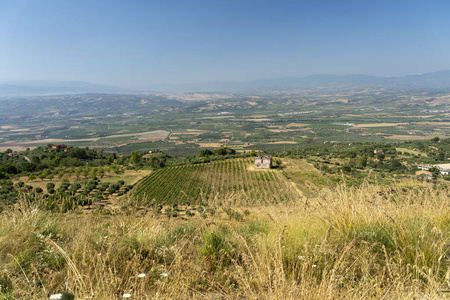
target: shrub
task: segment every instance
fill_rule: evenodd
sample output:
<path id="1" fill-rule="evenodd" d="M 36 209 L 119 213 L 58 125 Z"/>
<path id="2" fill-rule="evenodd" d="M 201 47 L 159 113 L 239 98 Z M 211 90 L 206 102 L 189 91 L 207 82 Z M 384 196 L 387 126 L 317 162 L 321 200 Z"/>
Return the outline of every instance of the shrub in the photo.
<path id="1" fill-rule="evenodd" d="M 237 220 L 238 221 L 243 221 L 243 216 L 238 212 L 230 208 L 223 208 L 224 212 L 229 216 L 230 220 L 233 219 Z"/>
<path id="2" fill-rule="evenodd" d="M 200 245 L 199 250 L 200 256 L 204 258 L 210 270 L 213 271 L 219 268 L 225 267 L 231 263 L 231 252 L 232 248 L 230 244 L 225 237 L 216 231 L 212 230 L 206 230 L 203 235 L 203 240 Z"/>

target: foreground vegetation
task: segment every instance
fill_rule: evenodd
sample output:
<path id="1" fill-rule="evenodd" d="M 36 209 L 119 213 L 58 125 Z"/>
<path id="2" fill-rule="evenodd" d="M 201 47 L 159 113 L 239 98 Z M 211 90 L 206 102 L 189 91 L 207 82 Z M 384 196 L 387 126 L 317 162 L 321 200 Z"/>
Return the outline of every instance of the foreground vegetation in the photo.
<path id="1" fill-rule="evenodd" d="M 450 189 L 446 184 L 417 181 L 405 181 L 396 184 L 372 186 L 367 184 L 357 188 L 339 186 L 335 189 L 322 189 L 317 197 L 282 203 L 243 207 L 226 207 L 211 209 L 205 214 L 188 213 L 174 220 L 168 215 L 147 216 L 139 218 L 120 216 L 105 219 L 93 216 L 73 213 L 57 214 L 38 209 L 37 204 L 21 199 L 0 214 L 0 297 L 6 299 L 45 299 L 50 294 L 69 292 L 75 294 L 77 298 L 93 297 L 97 299 L 121 299 L 123 294 L 128 293 L 135 299 L 184 299 L 188 298 L 223 299 L 357 299 L 395 299 L 440 298 L 445 297 L 449 288 L 450 260 Z"/>

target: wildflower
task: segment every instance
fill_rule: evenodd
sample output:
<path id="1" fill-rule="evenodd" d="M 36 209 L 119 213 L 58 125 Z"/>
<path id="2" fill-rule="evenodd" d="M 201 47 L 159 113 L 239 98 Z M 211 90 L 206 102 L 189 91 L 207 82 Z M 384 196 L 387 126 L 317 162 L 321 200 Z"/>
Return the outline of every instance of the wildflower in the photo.
<path id="1" fill-rule="evenodd" d="M 66 293 L 58 294 L 54 294 L 50 296 L 50 300 L 62 300 L 60 299 L 74 300 L 75 298 L 76 297 L 72 294 L 65 292 Z"/>
<path id="2" fill-rule="evenodd" d="M 314 265 L 311 266 L 314 268 L 316 268 L 318 266 L 314 264 Z"/>
<path id="3" fill-rule="evenodd" d="M 127 293 L 125 293 L 125 295 L 124 293 L 122 297 L 125 298 L 131 298 L 131 294 Z"/>
<path id="4" fill-rule="evenodd" d="M 142 273 L 138 275 L 139 278 L 143 278 L 147 275 L 144 273 Z"/>
<path id="5" fill-rule="evenodd" d="M 166 277 L 169 275 L 166 273 L 162 273 L 161 272 L 160 277 Z"/>

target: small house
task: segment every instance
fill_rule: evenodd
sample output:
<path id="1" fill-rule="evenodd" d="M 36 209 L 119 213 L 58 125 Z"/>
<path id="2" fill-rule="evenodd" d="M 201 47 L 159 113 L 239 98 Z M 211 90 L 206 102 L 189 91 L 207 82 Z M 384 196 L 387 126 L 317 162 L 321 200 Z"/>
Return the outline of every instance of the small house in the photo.
<path id="1" fill-rule="evenodd" d="M 433 165 L 425 164 L 421 164 L 423 165 L 418 165 L 418 169 L 422 170 L 426 170 L 426 171 L 430 169 L 432 166 Z"/>
<path id="2" fill-rule="evenodd" d="M 450 170 L 448 169 L 439 169 L 440 174 L 445 175 L 449 175 L 450 174 Z"/>
<path id="3" fill-rule="evenodd" d="M 255 159 L 255 167 L 258 168 L 265 168 L 269 169 L 272 168 L 272 157 L 270 156 L 256 156 Z"/>
<path id="4" fill-rule="evenodd" d="M 373 153 L 374 153 L 374 155 L 384 154 L 384 151 L 379 149 L 375 149 Z"/>

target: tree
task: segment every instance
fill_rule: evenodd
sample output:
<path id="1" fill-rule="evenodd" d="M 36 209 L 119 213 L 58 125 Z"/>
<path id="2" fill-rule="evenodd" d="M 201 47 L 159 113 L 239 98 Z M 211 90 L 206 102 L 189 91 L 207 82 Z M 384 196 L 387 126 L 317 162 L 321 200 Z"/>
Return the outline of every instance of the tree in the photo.
<path id="1" fill-rule="evenodd" d="M 142 157 L 142 155 L 141 155 L 136 151 L 132 151 L 134 152 L 131 152 L 130 162 L 133 164 L 138 164 L 140 161 Z"/>
<path id="2" fill-rule="evenodd" d="M 94 167 L 93 166 L 91 176 L 92 178 L 96 178 L 98 173 L 98 168 Z"/>
<path id="3" fill-rule="evenodd" d="M 105 162 L 109 165 L 110 165 L 114 162 L 114 158 L 113 155 L 109 155 L 107 158 L 107 162 Z"/>
<path id="4" fill-rule="evenodd" d="M 47 183 L 46 186 L 47 191 L 49 194 L 53 194 L 55 191 L 55 184 L 50 182 L 51 183 Z"/>
<path id="5" fill-rule="evenodd" d="M 90 169 L 87 165 L 86 168 L 83 169 L 82 173 L 85 178 L 87 178 L 89 174 L 90 170 Z"/>
<path id="6" fill-rule="evenodd" d="M 115 192 L 119 189 L 119 185 L 117 184 L 111 184 L 108 190 L 109 194 L 113 194 Z"/>
<path id="7" fill-rule="evenodd" d="M 367 162 L 368 160 L 366 156 L 363 156 L 361 157 L 359 162 L 362 167 L 365 168 L 367 166 Z"/>
<path id="8" fill-rule="evenodd" d="M 352 171 L 352 168 L 348 165 L 344 165 L 343 167 L 342 165 L 342 169 L 344 172 L 348 172 L 347 173 Z"/>
<path id="9" fill-rule="evenodd" d="M 47 190 L 52 189 L 56 188 L 55 187 L 55 184 L 51 182 L 47 183 L 46 186 Z"/>
<path id="10" fill-rule="evenodd" d="M 398 159 L 391 159 L 390 162 L 391 166 L 391 170 L 397 170 L 403 168 L 403 165 L 401 163 Z"/>
<path id="11" fill-rule="evenodd" d="M 220 148 L 214 151 L 214 152 L 216 155 L 220 155 L 235 154 L 236 152 L 235 150 L 227 147 L 222 147 L 224 148 Z"/>
<path id="12" fill-rule="evenodd" d="M 207 149 L 201 149 L 200 152 L 199 156 L 201 157 L 204 156 L 208 156 L 213 154 L 213 152 L 211 150 Z"/>
<path id="13" fill-rule="evenodd" d="M 436 178 L 437 176 L 440 172 L 440 170 L 436 167 L 432 167 L 427 170 L 432 173 L 433 178 Z"/>
<path id="14" fill-rule="evenodd" d="M 38 178 L 42 180 L 44 180 L 48 175 L 48 169 L 45 170 L 45 171 L 38 175 Z"/>
<path id="15" fill-rule="evenodd" d="M 167 157 L 165 154 L 161 153 L 160 154 L 156 154 L 152 156 L 151 157 L 149 161 L 150 165 L 154 168 L 156 169 L 157 168 L 164 167 L 167 159 Z"/>
<path id="16" fill-rule="evenodd" d="M 440 140 L 440 138 L 439 137 L 435 137 L 430 140 L 434 143 L 438 143 Z"/>
<path id="17" fill-rule="evenodd" d="M 69 156 L 74 158 L 81 159 L 86 159 L 87 157 L 87 153 L 86 149 L 79 148 L 75 147 L 69 152 Z"/>

